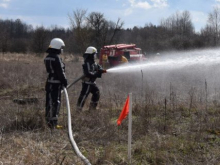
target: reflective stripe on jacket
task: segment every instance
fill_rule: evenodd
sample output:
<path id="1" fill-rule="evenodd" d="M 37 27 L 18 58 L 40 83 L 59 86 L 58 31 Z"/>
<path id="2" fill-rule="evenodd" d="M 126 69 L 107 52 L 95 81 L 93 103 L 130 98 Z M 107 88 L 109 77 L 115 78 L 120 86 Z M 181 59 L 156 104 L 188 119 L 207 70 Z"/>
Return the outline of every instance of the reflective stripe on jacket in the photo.
<path id="1" fill-rule="evenodd" d="M 58 55 L 59 54 L 49 54 L 44 60 L 44 61 L 48 75 L 47 82 L 50 83 L 59 83 L 64 84 L 66 80 L 65 71 L 65 66 L 61 59 Z"/>
<path id="2" fill-rule="evenodd" d="M 91 60 L 92 61 L 87 60 L 89 61 L 85 61 L 83 65 L 81 66 L 83 66 L 83 70 L 85 77 L 83 80 L 84 83 L 89 84 L 94 84 L 96 79 L 99 78 L 101 78 L 101 74 L 100 69 L 101 71 L 102 67 L 93 61 Z"/>

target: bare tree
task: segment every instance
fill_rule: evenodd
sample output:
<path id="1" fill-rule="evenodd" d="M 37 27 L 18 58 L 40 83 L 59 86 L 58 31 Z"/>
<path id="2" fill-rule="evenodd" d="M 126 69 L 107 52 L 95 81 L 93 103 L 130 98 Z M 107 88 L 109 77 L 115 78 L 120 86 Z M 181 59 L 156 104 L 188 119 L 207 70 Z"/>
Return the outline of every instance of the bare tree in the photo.
<path id="1" fill-rule="evenodd" d="M 95 46 L 99 49 L 101 48 L 99 47 L 101 47 L 103 43 L 105 43 L 107 33 L 108 29 L 108 23 L 104 17 L 104 14 L 97 12 L 92 12 L 92 14 L 91 12 L 87 18 L 89 27 L 91 28 L 92 32 L 92 40 L 94 41 L 92 41 Z"/>
<path id="2" fill-rule="evenodd" d="M 212 31 L 212 35 L 214 43 L 214 47 L 215 46 L 217 45 L 219 41 L 220 27 L 220 9 L 219 7 L 215 7 L 212 13 L 209 13 L 208 20 L 208 25 L 211 29 Z"/>
<path id="3" fill-rule="evenodd" d="M 192 24 L 191 17 L 189 11 L 185 11 L 181 13 L 179 12 L 177 12 L 168 18 L 166 19 L 162 19 L 160 24 L 161 26 L 166 28 L 166 29 L 171 31 L 173 35 L 174 35 L 178 34 L 182 36 L 183 35 L 189 35 L 193 33 L 194 32 L 194 28 Z"/>
<path id="4" fill-rule="evenodd" d="M 47 42 L 49 42 L 47 30 L 42 26 L 41 27 L 37 27 L 33 35 L 32 46 L 32 50 L 36 53 L 41 53 L 45 52 L 49 45 L 49 43 Z"/>
<path id="5" fill-rule="evenodd" d="M 8 51 L 9 45 L 9 32 L 7 30 L 6 26 L 5 26 L 2 24 L 0 24 L 0 30 L 1 28 L 0 33 L 0 39 L 1 37 L 0 42 L 0 48 L 1 52 L 5 53 L 6 52 Z"/>
<path id="6" fill-rule="evenodd" d="M 117 32 L 121 30 L 124 24 L 119 17 L 116 23 L 112 21 L 108 21 L 104 18 L 104 14 L 97 12 L 93 12 L 87 17 L 88 21 L 88 22 L 93 31 L 93 36 L 95 43 L 95 45 L 99 48 L 106 44 L 110 44 L 114 43 L 114 40 L 116 37 Z"/>
<path id="7" fill-rule="evenodd" d="M 114 38 L 117 32 L 121 30 L 124 24 L 123 20 L 122 22 L 120 18 L 118 18 L 117 22 L 115 24 L 113 33 L 111 38 L 109 42 L 109 44 L 112 44 Z"/>
<path id="8" fill-rule="evenodd" d="M 203 40 L 205 44 L 205 45 L 209 46 L 213 46 L 213 29 L 207 24 L 204 29 L 203 27 L 201 30 L 201 35 L 200 33 L 201 40 Z"/>
<path id="9" fill-rule="evenodd" d="M 194 28 L 192 24 L 190 12 L 188 11 L 184 11 L 182 14 L 180 22 L 180 25 L 182 28 L 181 27 L 182 35 L 187 36 L 188 36 L 194 33 Z"/>
<path id="10" fill-rule="evenodd" d="M 77 42 L 77 45 L 75 45 L 78 49 L 80 53 L 84 52 L 85 48 L 89 45 L 90 38 L 90 34 L 88 28 L 88 23 L 86 17 L 87 10 L 82 9 L 78 9 L 75 11 L 73 11 L 72 16 L 70 13 L 69 16 L 70 22 L 72 26 L 73 32 L 73 36 Z"/>
<path id="11" fill-rule="evenodd" d="M 192 23 L 191 18 L 189 11 L 185 11 L 181 12 L 177 12 L 166 19 L 163 19 L 160 26 L 167 31 L 168 36 L 170 41 L 169 41 L 172 47 L 176 49 L 188 49 L 191 45 L 191 41 L 195 32 L 194 31 L 194 27 Z"/>
<path id="12" fill-rule="evenodd" d="M 104 45 L 113 43 L 117 33 L 119 31 L 122 29 L 124 23 L 119 19 L 118 19 L 116 23 L 106 20 L 103 13 L 95 12 L 91 12 L 91 13 L 87 15 L 87 11 L 82 9 L 77 9 L 75 12 L 74 10 L 72 15 L 69 14 L 69 18 L 73 29 L 73 36 L 77 45 L 79 52 L 84 52 L 85 48 L 88 46 L 92 45 L 96 47 L 99 49 Z"/>

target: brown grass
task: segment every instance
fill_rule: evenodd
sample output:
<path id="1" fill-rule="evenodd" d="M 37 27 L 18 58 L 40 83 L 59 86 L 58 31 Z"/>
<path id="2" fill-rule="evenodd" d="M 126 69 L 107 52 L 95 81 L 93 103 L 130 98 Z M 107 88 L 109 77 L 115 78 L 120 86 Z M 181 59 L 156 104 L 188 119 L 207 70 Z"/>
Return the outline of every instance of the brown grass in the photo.
<path id="1" fill-rule="evenodd" d="M 133 92 L 133 114 L 132 147 L 132 165 L 160 165 L 164 164 L 168 165 L 193 164 L 197 165 L 210 164 L 218 164 L 220 161 L 220 151 L 219 147 L 220 137 L 220 125 L 219 121 L 220 115 L 219 111 L 220 105 L 218 100 L 219 90 L 215 90 L 215 96 L 212 92 L 214 87 L 208 84 L 212 79 L 207 79 L 209 93 L 208 104 L 206 100 L 205 82 L 200 81 L 192 86 L 190 79 L 194 77 L 187 76 L 180 82 L 170 75 L 177 75 L 177 71 L 163 73 L 168 79 L 160 76 L 159 72 L 154 72 L 148 73 L 144 72 L 144 78 L 142 83 L 141 73 L 106 74 L 96 82 L 100 88 L 101 96 L 98 110 L 93 112 L 88 112 L 89 96 L 82 114 L 75 111 L 76 102 L 81 88 L 80 82 L 68 90 L 71 106 L 73 131 L 75 139 L 82 153 L 89 159 L 92 164 L 101 165 L 124 165 L 128 164 L 127 157 L 127 126 L 128 122 L 126 118 L 120 127 L 117 127 L 116 122 L 128 93 Z M 46 74 L 43 62 L 43 57 L 39 57 L 31 55 L 11 54 L 0 55 L 0 70 L 1 74 L 0 91 L 0 164 L 32 164 L 36 165 L 41 164 L 49 165 L 54 164 L 70 164 L 81 165 L 82 163 L 77 157 L 72 148 L 68 139 L 67 124 L 67 118 L 64 95 L 62 98 L 62 106 L 60 112 L 59 123 L 64 126 L 64 130 L 54 130 L 52 131 L 45 126 L 44 115 L 44 106 L 45 102 L 44 83 L 46 79 Z M 63 58 L 66 64 L 66 72 L 69 83 L 82 74 L 81 67 L 82 62 L 80 58 L 76 58 L 66 54 Z M 37 98 L 39 102 L 30 104 L 18 104 L 12 101 L 16 99 L 31 98 L 29 97 Z M 180 76 L 184 76 L 185 71 Z M 141 84 L 144 84 L 143 89 Z"/>

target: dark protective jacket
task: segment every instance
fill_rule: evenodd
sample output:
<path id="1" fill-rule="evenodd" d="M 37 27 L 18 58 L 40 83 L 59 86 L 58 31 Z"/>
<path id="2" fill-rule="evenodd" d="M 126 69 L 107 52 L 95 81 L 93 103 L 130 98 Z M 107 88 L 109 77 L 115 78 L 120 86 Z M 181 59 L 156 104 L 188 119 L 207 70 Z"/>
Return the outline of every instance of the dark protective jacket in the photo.
<path id="1" fill-rule="evenodd" d="M 58 54 L 57 54 L 53 52 L 49 52 L 49 53 L 44 60 L 44 61 L 46 68 L 48 74 L 47 83 L 50 83 L 60 85 L 58 84 L 66 86 L 67 84 L 67 80 L 65 74 L 65 66 Z"/>
<path id="2" fill-rule="evenodd" d="M 94 59 L 90 59 L 89 58 L 85 59 L 83 66 L 82 64 L 83 70 L 83 74 L 84 72 L 85 78 L 83 80 L 84 83 L 89 84 L 95 84 L 95 80 L 98 78 L 101 78 L 102 73 L 103 69 L 101 66 L 96 63 L 95 63 Z"/>

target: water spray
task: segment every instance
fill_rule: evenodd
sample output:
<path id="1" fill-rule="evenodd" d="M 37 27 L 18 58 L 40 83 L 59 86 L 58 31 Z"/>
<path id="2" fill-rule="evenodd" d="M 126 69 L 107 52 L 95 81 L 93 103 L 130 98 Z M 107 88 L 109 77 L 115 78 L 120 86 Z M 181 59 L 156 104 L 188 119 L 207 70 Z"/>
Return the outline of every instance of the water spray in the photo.
<path id="1" fill-rule="evenodd" d="M 170 70 L 193 66 L 207 66 L 216 65 L 220 63 L 220 50 L 218 49 L 211 49 L 209 50 L 200 50 L 184 52 L 165 54 L 158 60 L 152 59 L 154 60 L 150 59 L 149 60 L 144 62 L 144 61 L 137 64 L 133 63 L 126 64 L 122 66 L 118 66 L 107 70 L 109 73 L 124 72 L 130 72 L 140 70 L 148 70 L 152 69 L 155 70 L 164 70 L 162 69 Z"/>
<path id="2" fill-rule="evenodd" d="M 66 98 L 66 103 L 68 115 L 68 128 L 69 138 L 71 142 L 73 148 L 78 157 L 83 161 L 85 165 L 91 165 L 91 164 L 87 158 L 81 153 L 73 137 L 71 122 L 71 116 L 70 107 L 68 94 L 66 88 L 63 89 L 63 90 L 65 94 Z"/>
<path id="3" fill-rule="evenodd" d="M 181 53 L 177 53 L 173 54 L 176 56 L 167 55 L 166 58 L 161 58 L 161 60 L 150 60 L 144 63 L 138 64 L 130 64 L 122 66 L 120 66 L 108 69 L 107 70 L 106 72 L 109 73 L 129 72 L 140 70 L 142 74 L 142 82 L 143 80 L 143 71 L 148 70 L 146 71 L 151 71 L 156 70 L 163 71 L 164 69 L 169 70 L 182 69 L 180 68 L 191 67 L 200 66 L 199 68 L 200 70 L 200 67 L 208 66 L 219 65 L 220 61 L 220 49 L 217 49 L 217 51 L 209 50 L 197 51 L 193 51 Z M 88 159 L 84 156 L 82 154 L 76 144 L 72 135 L 71 118 L 69 100 L 66 87 L 64 90 L 66 97 L 66 101 L 68 113 L 68 126 L 69 138 L 76 154 L 86 165 L 91 165 Z M 69 88 L 84 77 L 84 75 L 82 75 L 74 81 L 74 82 L 67 86 L 67 88 Z"/>

